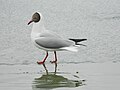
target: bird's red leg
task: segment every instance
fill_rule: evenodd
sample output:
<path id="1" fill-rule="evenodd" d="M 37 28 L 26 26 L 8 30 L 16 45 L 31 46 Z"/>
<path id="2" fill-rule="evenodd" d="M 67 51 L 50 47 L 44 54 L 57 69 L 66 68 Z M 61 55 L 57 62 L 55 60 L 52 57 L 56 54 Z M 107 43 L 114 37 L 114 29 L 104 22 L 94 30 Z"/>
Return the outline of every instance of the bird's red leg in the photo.
<path id="1" fill-rule="evenodd" d="M 48 56 L 48 52 L 46 52 L 46 55 L 44 59 L 42 60 L 44 61 L 38 62 L 36 63 L 40 64 L 44 64 L 44 63 L 46 60 Z"/>
<path id="2" fill-rule="evenodd" d="M 57 56 L 56 51 L 54 51 L 55 59 L 54 61 L 49 61 L 52 63 L 56 63 L 57 61 Z"/>

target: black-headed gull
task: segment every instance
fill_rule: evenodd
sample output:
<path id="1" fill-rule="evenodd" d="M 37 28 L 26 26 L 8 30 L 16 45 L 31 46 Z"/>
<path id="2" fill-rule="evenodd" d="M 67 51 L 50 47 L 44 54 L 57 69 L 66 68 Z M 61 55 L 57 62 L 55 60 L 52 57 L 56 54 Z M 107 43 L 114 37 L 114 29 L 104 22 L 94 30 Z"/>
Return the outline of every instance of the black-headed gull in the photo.
<path id="1" fill-rule="evenodd" d="M 82 44 L 78 44 L 78 42 L 84 41 L 88 39 L 65 39 L 61 37 L 54 32 L 46 30 L 44 26 L 44 19 L 41 13 L 37 12 L 35 12 L 32 17 L 31 21 L 28 24 L 28 25 L 33 22 L 32 32 L 31 33 L 31 37 L 32 41 L 37 48 L 38 46 L 38 48 L 46 51 L 46 55 L 44 59 L 42 59 L 44 60 L 36 63 L 40 64 L 44 64 L 44 63 L 48 56 L 48 51 L 53 51 L 55 55 L 55 60 L 50 62 L 53 63 L 57 63 L 57 58 L 56 51 L 76 51 L 78 50 L 78 46 L 82 45 L 85 46 Z"/>

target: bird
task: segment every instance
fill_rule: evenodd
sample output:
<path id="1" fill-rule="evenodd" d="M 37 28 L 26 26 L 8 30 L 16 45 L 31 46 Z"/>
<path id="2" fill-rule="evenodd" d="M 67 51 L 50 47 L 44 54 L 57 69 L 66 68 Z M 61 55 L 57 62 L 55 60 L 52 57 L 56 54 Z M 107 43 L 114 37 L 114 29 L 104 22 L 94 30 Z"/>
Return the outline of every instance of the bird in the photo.
<path id="1" fill-rule="evenodd" d="M 70 38 L 66 39 L 62 37 L 56 33 L 52 31 L 46 29 L 44 25 L 44 19 L 43 15 L 39 12 L 35 12 L 34 14 L 33 12 L 32 18 L 28 23 L 29 26 L 32 22 L 33 24 L 31 34 L 31 39 L 33 43 L 36 47 L 45 51 L 46 53 L 46 55 L 42 61 L 37 61 L 38 64 L 44 64 L 48 56 L 48 52 L 52 52 L 50 51 L 54 52 L 54 54 L 55 60 L 53 61 L 49 61 L 52 63 L 57 63 L 58 58 L 57 57 L 57 53 L 55 52 L 60 51 L 72 51 L 77 52 L 80 45 L 85 46 L 85 45 L 77 43 L 79 42 L 88 40 L 86 39 L 76 39 Z"/>

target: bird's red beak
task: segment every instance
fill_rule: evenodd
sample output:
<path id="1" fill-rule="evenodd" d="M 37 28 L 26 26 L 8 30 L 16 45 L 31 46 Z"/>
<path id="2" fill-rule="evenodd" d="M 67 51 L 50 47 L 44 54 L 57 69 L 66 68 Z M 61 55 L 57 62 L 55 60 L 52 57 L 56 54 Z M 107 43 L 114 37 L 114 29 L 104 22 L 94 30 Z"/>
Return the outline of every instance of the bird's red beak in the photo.
<path id="1" fill-rule="evenodd" d="M 33 22 L 32 20 L 28 22 L 28 25 Z"/>

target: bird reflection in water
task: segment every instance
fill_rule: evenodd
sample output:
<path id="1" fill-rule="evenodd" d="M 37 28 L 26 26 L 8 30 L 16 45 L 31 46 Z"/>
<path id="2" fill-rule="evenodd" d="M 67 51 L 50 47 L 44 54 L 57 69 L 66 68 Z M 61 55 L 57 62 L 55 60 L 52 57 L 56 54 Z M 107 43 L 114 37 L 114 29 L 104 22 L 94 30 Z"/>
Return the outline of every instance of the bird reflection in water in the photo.
<path id="1" fill-rule="evenodd" d="M 40 78 L 35 78 L 33 82 L 32 88 L 34 89 L 32 90 L 49 90 L 54 88 L 67 87 L 76 87 L 84 85 L 86 85 L 82 83 L 86 80 L 69 80 L 69 79 L 64 77 L 61 75 L 56 75 L 57 64 L 56 66 L 55 64 L 55 72 L 53 73 L 48 73 L 48 71 L 45 65 L 46 64 L 43 65 L 46 71 L 46 74 L 41 76 Z"/>

